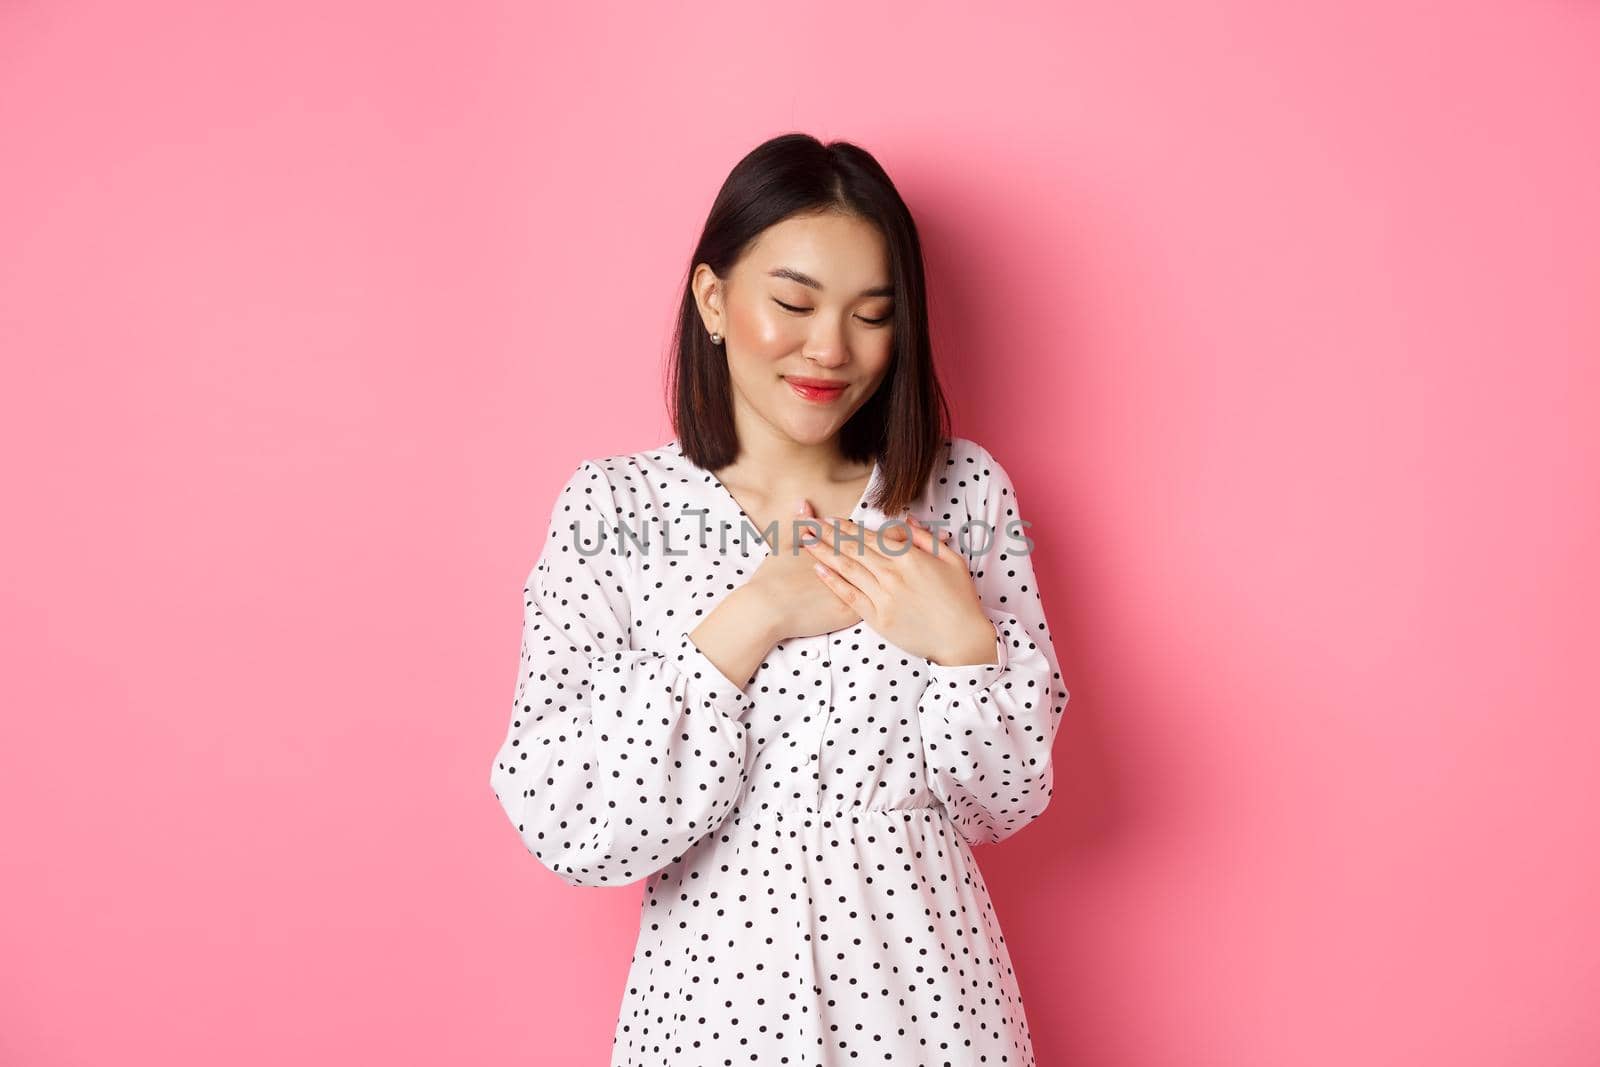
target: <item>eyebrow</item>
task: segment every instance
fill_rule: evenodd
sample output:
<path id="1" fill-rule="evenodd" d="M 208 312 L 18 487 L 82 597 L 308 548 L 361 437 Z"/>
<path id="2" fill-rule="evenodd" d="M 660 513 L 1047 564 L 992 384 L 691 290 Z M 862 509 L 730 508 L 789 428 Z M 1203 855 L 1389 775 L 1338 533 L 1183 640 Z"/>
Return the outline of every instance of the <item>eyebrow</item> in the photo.
<path id="1" fill-rule="evenodd" d="M 820 282 L 810 276 L 791 268 L 783 267 L 777 267 L 768 272 L 770 277 L 786 278 L 821 292 L 825 289 Z M 859 295 L 863 297 L 874 296 L 893 297 L 894 289 L 892 285 L 885 285 L 868 288 L 862 291 Z"/>

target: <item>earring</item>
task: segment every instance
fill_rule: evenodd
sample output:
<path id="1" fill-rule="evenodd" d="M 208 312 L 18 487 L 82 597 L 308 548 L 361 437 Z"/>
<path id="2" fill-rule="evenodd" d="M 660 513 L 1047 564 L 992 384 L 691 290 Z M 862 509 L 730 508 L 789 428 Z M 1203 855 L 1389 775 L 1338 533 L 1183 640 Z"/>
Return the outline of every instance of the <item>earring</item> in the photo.
<path id="1" fill-rule="evenodd" d="M 723 339 L 720 332 L 713 331 L 709 337 L 714 345 L 720 345 Z"/>

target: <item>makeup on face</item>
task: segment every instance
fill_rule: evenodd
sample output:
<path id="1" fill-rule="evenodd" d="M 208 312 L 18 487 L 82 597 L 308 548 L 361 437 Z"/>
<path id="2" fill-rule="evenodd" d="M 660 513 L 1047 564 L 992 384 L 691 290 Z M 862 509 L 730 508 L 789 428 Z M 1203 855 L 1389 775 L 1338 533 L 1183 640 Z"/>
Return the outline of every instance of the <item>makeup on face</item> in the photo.
<path id="1" fill-rule="evenodd" d="M 829 404 L 836 401 L 845 394 L 848 383 L 843 381 L 786 375 L 785 380 L 792 392 L 803 400 L 819 404 Z"/>

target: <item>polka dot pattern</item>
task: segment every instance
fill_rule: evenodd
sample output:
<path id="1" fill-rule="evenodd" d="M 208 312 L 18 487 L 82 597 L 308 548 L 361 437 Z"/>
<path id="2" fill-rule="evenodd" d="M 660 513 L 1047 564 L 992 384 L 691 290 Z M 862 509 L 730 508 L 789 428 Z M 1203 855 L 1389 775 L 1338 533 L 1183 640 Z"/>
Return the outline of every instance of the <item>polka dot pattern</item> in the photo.
<path id="1" fill-rule="evenodd" d="M 1003 932 L 971 848 L 1006 839 L 1040 816 L 1053 793 L 1051 746 L 1068 699 L 1042 608 L 1010 478 L 986 448 L 953 436 L 911 513 L 926 520 L 984 521 L 960 543 L 996 638 L 996 663 L 943 666 L 900 649 L 865 625 L 776 643 L 744 687 L 723 675 L 687 635 L 721 598 L 749 578 L 769 550 L 720 481 L 688 460 L 675 440 L 652 450 L 583 461 L 559 492 L 543 550 L 526 583 L 521 653 L 510 727 L 490 769 L 493 792 L 529 851 L 549 870 L 576 887 L 645 883 L 637 942 L 613 1040 L 611 1065 L 1034 1065 L 1027 1019 Z M 850 517 L 873 530 L 888 518 L 862 502 Z"/>

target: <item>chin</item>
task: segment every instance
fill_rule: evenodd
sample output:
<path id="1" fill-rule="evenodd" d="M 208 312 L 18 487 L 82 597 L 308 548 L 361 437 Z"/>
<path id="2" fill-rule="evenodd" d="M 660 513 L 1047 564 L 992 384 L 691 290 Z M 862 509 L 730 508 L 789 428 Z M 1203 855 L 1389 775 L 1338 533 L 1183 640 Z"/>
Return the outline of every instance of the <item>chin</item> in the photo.
<path id="1" fill-rule="evenodd" d="M 777 422 L 791 439 L 800 444 L 817 445 L 825 443 L 834 437 L 842 426 L 844 421 L 832 416 L 825 418 L 814 416 L 808 418 L 791 418 Z"/>

